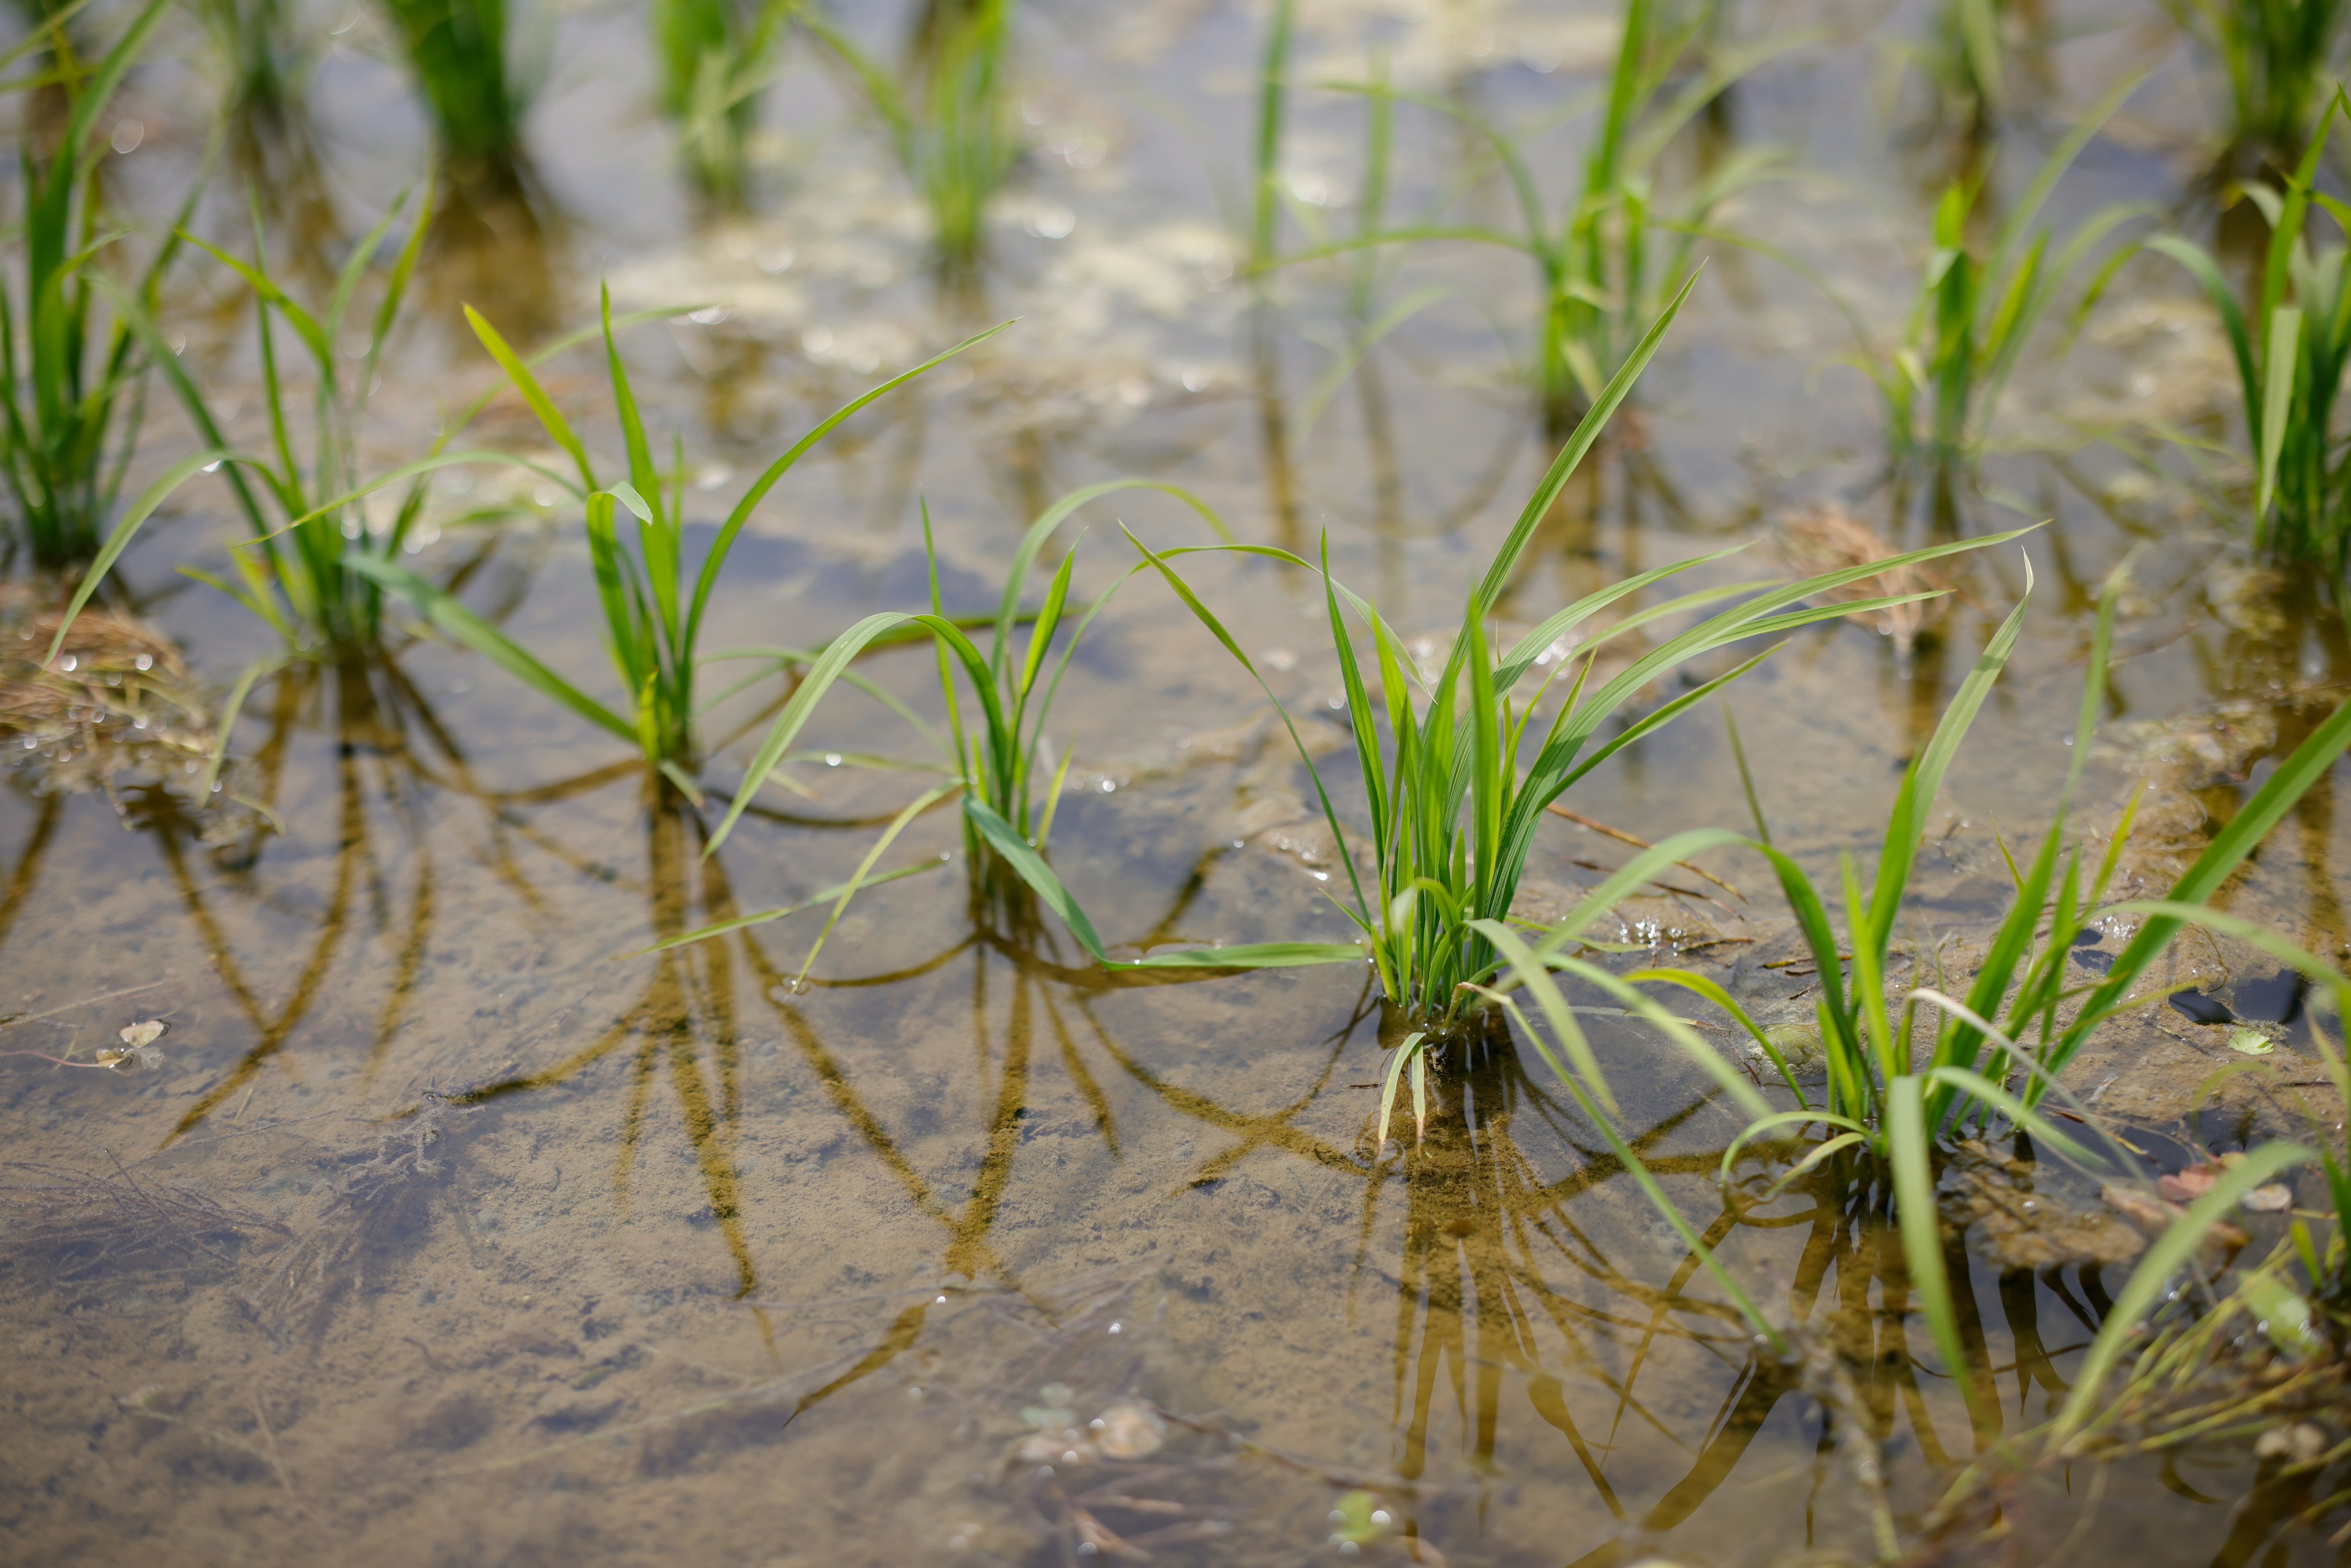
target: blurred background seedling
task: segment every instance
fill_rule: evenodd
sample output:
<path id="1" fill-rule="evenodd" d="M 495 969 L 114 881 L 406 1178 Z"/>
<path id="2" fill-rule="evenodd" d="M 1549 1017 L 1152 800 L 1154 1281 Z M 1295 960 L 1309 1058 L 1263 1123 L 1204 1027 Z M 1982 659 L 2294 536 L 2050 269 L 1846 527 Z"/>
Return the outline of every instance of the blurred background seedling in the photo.
<path id="1" fill-rule="evenodd" d="M 459 600 L 390 559 L 355 560 L 358 570 L 403 595 L 443 634 L 485 656 L 534 689 L 628 743 L 654 768 L 690 797 L 699 798 L 692 775 L 701 762 L 695 724 L 701 711 L 696 696 L 704 624 L 730 551 L 760 503 L 809 451 L 859 410 L 1000 329 L 992 328 L 871 389 L 834 412 L 773 462 L 743 491 L 688 583 L 684 540 L 687 474 L 682 445 L 674 444 L 668 465 L 657 465 L 617 342 L 608 293 L 603 305 L 602 339 L 613 411 L 625 448 L 626 477 L 604 486 L 583 441 L 547 393 L 532 370 L 485 318 L 467 308 L 473 330 L 576 472 L 577 482 L 559 480 L 584 508 L 584 523 L 610 654 L 622 694 L 617 709 L 561 675 Z M 633 529 L 619 521 L 623 510 L 633 519 Z"/>
<path id="2" fill-rule="evenodd" d="M 1362 233 L 1257 264 L 1282 266 L 1376 247 L 1462 242 L 1502 247 L 1526 255 L 1535 269 L 1538 314 L 1524 365 L 1549 435 L 1559 440 L 1589 411 L 1688 276 L 1694 246 L 1725 200 L 1780 171 L 1782 156 L 1771 147 L 1745 149 L 1677 193 L 1659 189 L 1658 165 L 1667 148 L 1725 89 L 1801 39 L 1782 38 L 1740 49 L 1705 51 L 1708 7 L 1687 18 L 1662 13 L 1652 0 L 1629 0 L 1596 131 L 1582 162 L 1579 180 L 1554 209 L 1540 172 L 1545 161 L 1524 141 L 1456 100 L 1394 89 L 1382 80 L 1324 84 L 1336 89 L 1415 104 L 1458 120 L 1485 144 L 1506 180 L 1519 221 L 1516 230 L 1437 220 Z M 1271 247 L 1268 197 L 1278 141 L 1260 132 L 1258 219 L 1251 250 Z M 1278 130 L 1279 119 L 1270 111 L 1264 123 Z M 1277 84 L 1269 71 L 1269 103 Z"/>
<path id="3" fill-rule="evenodd" d="M 796 0 L 768 0 L 756 5 L 741 0 L 653 0 L 651 20 L 662 68 L 662 110 L 676 125 L 682 162 L 696 189 L 718 210 L 732 213 L 746 211 L 749 204 L 753 146 L 763 94 L 775 78 Z"/>
<path id="4" fill-rule="evenodd" d="M 2315 187 L 2337 110 L 2351 112 L 2351 102 L 2338 87 L 2283 190 L 2254 181 L 2241 186 L 2242 196 L 2257 207 L 2271 228 L 2249 315 L 2218 257 L 2183 236 L 2165 234 L 2147 245 L 2186 268 L 2210 300 L 2224 331 L 2233 362 L 2254 486 L 2250 534 L 2254 546 L 2283 560 L 2315 566 L 2328 584 L 2338 583 L 2346 566 L 2346 537 L 2351 536 L 2351 457 L 2344 455 L 2333 417 L 2351 356 L 2351 278 L 2343 238 L 2325 244 L 2311 232 L 2314 207 L 2335 224 L 2338 235 L 2351 234 L 2351 208 Z M 2180 442 L 2177 448 L 2193 458 L 2194 447 Z"/>
<path id="5" fill-rule="evenodd" d="M 897 161 L 929 214 L 935 256 L 948 282 L 968 284 L 984 252 L 989 207 L 1022 157 L 1023 146 L 1011 105 L 1014 0 L 931 0 L 920 8 L 903 71 L 894 72 L 813 5 L 798 11 L 799 20 L 848 66 L 883 124 Z"/>

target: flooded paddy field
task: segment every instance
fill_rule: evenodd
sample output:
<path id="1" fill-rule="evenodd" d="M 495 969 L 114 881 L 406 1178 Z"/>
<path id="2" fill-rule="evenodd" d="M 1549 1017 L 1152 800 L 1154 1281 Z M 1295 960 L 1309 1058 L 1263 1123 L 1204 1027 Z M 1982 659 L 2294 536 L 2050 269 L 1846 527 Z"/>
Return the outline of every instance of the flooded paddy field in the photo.
<path id="1" fill-rule="evenodd" d="M 1370 877 L 1350 672 L 1321 577 L 1232 550 L 1165 558 L 1231 650 L 1129 537 L 1157 553 L 1235 540 L 1321 562 L 1445 685 L 1463 606 L 1598 383 L 1546 380 L 1544 281 L 1510 161 L 1563 225 L 1605 120 L 1625 16 L 1535 0 L 837 5 L 780 22 L 748 111 L 665 117 L 659 34 L 639 5 L 541 5 L 511 19 L 523 156 L 487 172 L 444 155 L 389 7 L 320 5 L 283 20 L 292 86 L 268 112 L 226 110 L 234 74 L 196 11 L 165 13 L 94 128 L 105 216 L 141 259 L 174 226 L 324 301 L 369 228 L 402 204 L 325 354 L 371 386 L 351 472 L 409 465 L 505 380 L 462 307 L 528 355 L 598 322 L 601 288 L 690 581 L 754 477 L 835 409 L 967 338 L 1011 325 L 872 402 L 741 514 L 701 628 L 692 737 L 664 766 L 421 604 L 458 606 L 625 716 L 574 457 L 509 388 L 444 450 L 502 454 L 348 504 L 343 532 L 441 597 L 389 591 L 364 637 L 289 636 L 220 588 L 246 586 L 254 530 L 228 480 L 308 449 L 310 364 L 283 320 L 265 364 L 250 287 L 190 246 L 161 276 L 124 505 L 177 463 L 224 451 L 134 535 L 79 618 L 28 546 L 0 589 L 0 1555 L 14 1563 L 2339 1563 L 2350 1519 L 2341 1265 L 2325 1173 L 2273 1172 L 2130 1311 L 2148 1317 L 2099 1385 L 2094 1434 L 2052 1432 L 2134 1270 L 2247 1154 L 2286 1141 L 2342 1155 L 2341 1023 L 2272 946 L 2190 925 L 2064 1064 L 2044 1103 L 2085 1158 L 2000 1117 L 1953 1122 L 1928 1179 L 1963 1366 L 1938 1344 L 1896 1165 L 1859 1146 L 1740 1145 L 1751 1118 L 1721 1074 L 1584 976 L 1569 985 L 1590 1062 L 1531 1003 L 1439 1025 L 1363 960 L 1287 967 L 1136 967 L 1184 948 L 1356 941 L 1346 887 Z M 2231 182 L 2283 166 L 2231 141 L 2225 75 L 2168 12 L 2085 0 L 1992 8 L 1998 92 L 1953 86 L 1960 7 L 1787 5 L 1632 13 L 1693 52 L 1660 76 L 1642 329 L 1705 264 L 1642 375 L 1532 529 L 1479 623 L 1506 651 L 1565 605 L 1632 576 L 1745 546 L 1609 606 L 1593 628 L 1710 591 L 2039 526 L 1855 591 L 1937 596 L 1782 629 L 1776 653 L 1582 777 L 1517 883 L 1529 938 L 1555 926 L 1647 844 L 1700 827 L 1770 842 L 1820 883 L 1840 943 L 1840 856 L 1876 868 L 1883 824 L 1967 680 L 2013 643 L 1937 790 L 1890 941 L 1899 993 L 1966 995 L 2064 795 L 2104 905 L 2160 898 L 2324 738 L 2351 678 L 2339 560 L 2256 548 L 2260 483 L 2228 335 L 2170 234 L 2257 275 L 2267 235 Z M 865 616 L 939 609 L 985 646 L 1022 532 L 1060 497 L 1134 476 L 1183 490 L 1125 489 L 1077 508 L 1016 586 L 1025 616 L 1118 590 L 1074 647 L 1039 747 L 1050 875 L 1107 962 L 944 794 L 942 654 L 882 643 L 810 710 L 773 778 L 751 775 L 815 652 Z M 1690 989 L 1648 992 L 1771 1110 L 1830 1092 L 1816 958 L 1770 861 L 1714 844 L 1612 891 L 1583 951 L 1618 975 L 1678 967 L 1735 1000 L 1788 1060 Z M 1939 204 L 1956 182 L 1976 205 L 1945 249 L 1991 254 L 2011 213 L 2055 230 L 2105 223 L 1957 441 L 1888 453 Z M 2322 757 L 2213 906 L 2333 966 L 2346 954 L 2335 761 Z M 953 258 L 927 137 L 958 16 L 997 15 L 1000 179 Z M 602 486 L 635 470 L 591 337 L 538 368 Z M 2068 1018 L 2150 918 L 2087 905 L 2041 921 Z M 1623 724 L 1700 689 L 1765 643 L 1708 651 L 1632 683 Z M 1595 687 L 1672 633 L 1549 647 Z M 434 189 L 412 283 L 380 346 L 364 319 Z M 1390 1064 L 1429 1031 L 1418 1128 Z M 196 428 L 167 371 L 201 384 L 217 428 Z M 78 14 L 99 54 L 130 8 Z M 11 100 L 28 146 L 61 111 Z"/>

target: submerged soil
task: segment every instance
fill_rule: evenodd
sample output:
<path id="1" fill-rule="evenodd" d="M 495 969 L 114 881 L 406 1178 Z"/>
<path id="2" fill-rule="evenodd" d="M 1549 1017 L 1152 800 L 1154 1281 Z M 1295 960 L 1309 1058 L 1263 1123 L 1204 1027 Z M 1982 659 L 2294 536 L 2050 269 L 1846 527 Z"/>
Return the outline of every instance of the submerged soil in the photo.
<path id="1" fill-rule="evenodd" d="M 1372 1126 L 1383 1040 L 1394 1042 L 1366 969 L 1124 977 L 1087 963 L 1065 933 L 1021 899 L 975 888 L 944 813 L 924 818 L 892 853 L 937 869 L 860 896 L 802 985 L 809 916 L 631 957 L 659 937 L 832 885 L 922 785 L 816 757 L 705 856 L 723 795 L 700 810 L 656 786 L 608 737 L 430 639 L 377 658 L 291 666 L 256 686 L 216 795 L 200 789 L 209 725 L 193 682 L 216 694 L 273 647 L 265 629 L 171 569 L 217 570 L 240 533 L 224 496 L 193 488 L 129 557 L 110 643 L 131 688 L 51 692 L 10 737 L 0 799 L 0 1550 L 11 1562 L 1758 1563 L 1877 1558 L 1884 1505 L 1903 1551 L 2022 1562 L 2335 1562 L 2341 1511 L 2298 1519 L 2340 1479 L 2278 1481 L 2249 1437 L 2104 1467 L 2028 1471 L 1967 1508 L 1929 1511 L 1999 1432 L 1975 1426 L 1938 1369 L 1879 1205 L 1829 1175 L 1765 1200 L 1759 1180 L 1735 1206 L 1713 1179 L 1738 1123 L 1652 1038 L 1592 1021 L 1637 1148 L 1804 1354 L 1782 1362 L 1753 1340 L 1525 1043 L 1502 1031 L 1456 1046 L 1425 1142 L 1378 1148 Z M 841 86 L 799 45 L 768 99 L 756 217 L 716 219 L 674 177 L 633 10 L 551 17 L 551 67 L 532 124 L 540 213 L 436 246 L 413 321 L 386 367 L 370 456 L 409 458 L 494 372 L 464 332 L 461 298 L 520 340 L 588 319 L 601 277 L 617 307 L 679 307 L 630 333 L 641 398 L 691 462 L 690 503 L 705 540 L 745 481 L 826 409 L 980 324 L 1018 324 L 847 425 L 758 514 L 728 567 L 709 646 L 807 646 L 925 594 L 921 511 L 934 522 L 949 609 L 985 611 L 1020 528 L 1056 496 L 1123 473 L 1195 490 L 1238 534 L 1305 552 L 1327 539 L 1335 570 L 1413 637 L 1440 637 L 1551 454 L 1512 361 L 1524 360 L 1526 269 L 1508 254 L 1426 248 L 1371 276 L 1378 312 L 1441 288 L 1345 375 L 1353 276 L 1290 268 L 1261 289 L 1236 277 L 1260 12 L 1174 0 L 1025 6 L 1018 112 L 1030 148 L 999 206 L 977 279 L 942 287 L 925 262 L 924 214 Z M 2144 788 L 2116 893 L 2153 897 L 2351 676 L 2340 628 L 2202 512 L 2084 431 L 2128 418 L 2222 433 L 2229 368 L 2183 275 L 2128 265 L 2064 362 L 2043 342 L 2020 374 L 1980 475 L 1891 480 L 1841 320 L 1797 278 L 1725 247 L 1637 401 L 1555 511 L 1502 613 L 1530 626 L 1569 598 L 1636 570 L 1753 540 L 1693 580 L 1761 576 L 1855 529 L 1901 544 L 2052 520 L 2005 552 L 1965 558 L 1916 622 L 1854 621 L 1803 632 L 1735 689 L 1774 839 L 1820 871 L 1873 841 L 1902 769 L 1991 630 L 2031 581 L 2033 606 L 2014 663 L 1950 778 L 1903 950 L 1963 969 L 2004 903 L 2006 843 L 2038 833 L 2066 768 L 2097 583 L 2137 549 L 2111 694 L 2081 814 L 2095 842 Z M 1073 757 L 1054 863 L 1123 955 L 1173 943 L 1343 938 L 1338 852 L 1263 696 L 1164 590 L 1143 580 L 1089 634 L 1051 728 Z M 1742 34 L 1825 30 L 1740 84 L 1667 167 L 1677 181 L 1776 143 L 1806 176 L 1742 197 L 1724 214 L 1806 256 L 1890 339 L 1908 308 L 1928 214 L 1964 141 L 1888 41 L 1923 36 L 1917 7 L 1881 19 L 1830 3 L 1736 19 Z M 2095 1183 L 2024 1148 L 1954 1153 L 1943 1200 L 2009 1433 L 2044 1420 L 2137 1249 Z M 2074 1089 L 2171 1172 L 2298 1132 L 2320 1095 L 2306 1022 L 2280 999 L 2273 963 L 2187 937 L 2150 986 L 2192 984 L 2248 1018 L 2277 1019 L 2269 1076 L 2216 1076 L 2231 1030 L 2145 1009 L 2100 1036 L 2074 1069 Z M 1994 204 L 2012 198 L 2072 116 L 2128 70 L 2156 73 L 2059 189 L 2062 218 L 2141 199 L 2209 235 L 2202 68 L 2166 32 L 2116 6 L 2037 11 L 2004 131 Z M 1559 118 L 1590 97 L 1614 25 L 1598 6 L 1301 5 L 1298 80 L 1359 74 L 1375 47 L 1396 80 L 1516 123 L 1541 123 L 1547 167 L 1566 168 L 1589 118 Z M 423 162 L 425 134 L 368 11 L 311 18 L 323 52 L 265 193 L 289 270 L 324 273 Z M 605 690 L 578 526 L 489 471 L 442 482 L 423 565 L 592 690 Z M 1809 982 L 1753 862 L 1708 862 L 1748 897 L 1703 883 L 1661 889 L 1618 910 L 1625 938 L 1687 959 L 1729 985 L 1767 1022 L 1802 1018 Z M 1352 765 L 1320 599 L 1303 576 L 1206 555 L 1188 562 L 1338 788 Z M 1747 808 L 1719 723 L 1703 713 L 1656 737 L 1578 787 L 1588 818 L 1640 836 L 1745 822 Z M 2342 952 L 2346 853 L 2323 780 L 2221 901 L 2325 956 Z M 193 36 L 132 82 L 126 202 L 162 214 L 204 151 L 209 99 Z M 1301 91 L 1283 154 L 1291 241 L 1345 230 L 1359 174 L 1362 108 L 1339 92 Z M 190 267 L 169 296 L 188 356 L 241 409 L 234 439 L 266 439 L 240 300 Z M 1433 114 L 1399 111 L 1399 212 L 1465 187 L 1474 222 L 1509 221 L 1477 146 Z M 1164 496 L 1095 503 L 1077 580 L 1102 592 L 1130 562 L 1118 521 L 1161 545 L 1202 542 L 1200 525 Z M 1564 909 L 1625 847 L 1563 820 L 1537 849 L 1526 910 Z M 739 779 L 777 681 L 709 716 L 716 790 Z M 862 700 L 836 700 L 809 744 L 909 755 L 896 719 Z M 863 668 L 939 716 L 926 653 L 886 653 Z M 82 1062 L 131 1025 L 160 1020 L 143 1051 L 112 1071 Z M 600 367 L 557 361 L 550 391 L 594 408 Z M 539 444 L 520 408 L 500 403 L 484 441 Z M 186 448 L 176 419 L 156 412 L 142 467 Z M 223 186 L 199 214 L 229 235 L 244 209 Z M 885 43 L 894 11 L 840 8 Z"/>

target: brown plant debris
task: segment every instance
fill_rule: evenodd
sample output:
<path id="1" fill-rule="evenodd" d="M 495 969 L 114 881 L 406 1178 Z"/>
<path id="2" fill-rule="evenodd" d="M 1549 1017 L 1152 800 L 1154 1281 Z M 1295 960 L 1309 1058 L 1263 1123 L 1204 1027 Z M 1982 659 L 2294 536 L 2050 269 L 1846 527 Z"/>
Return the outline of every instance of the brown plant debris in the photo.
<path id="1" fill-rule="evenodd" d="M 1835 507 L 1828 507 L 1781 520 L 1777 532 L 1778 549 L 1792 571 L 1806 576 L 1843 570 L 1885 559 L 1900 553 L 1868 526 Z M 1947 577 L 1927 566 L 1904 566 L 1835 589 L 1830 597 L 1845 601 L 1925 592 L 1950 593 L 1956 585 Z M 1863 618 L 1907 655 L 1921 633 L 1942 618 L 1950 601 L 1948 597 L 1898 605 L 1869 612 Z"/>
<path id="2" fill-rule="evenodd" d="M 66 792 L 101 788 L 126 772 L 156 782 L 193 783 L 200 775 L 214 741 L 207 710 L 176 646 L 158 632 L 121 612 L 92 605 L 75 619 L 52 665 L 42 664 L 64 615 L 50 593 L 34 583 L 0 583 L 0 731 L 10 762 L 37 764 L 47 787 Z"/>

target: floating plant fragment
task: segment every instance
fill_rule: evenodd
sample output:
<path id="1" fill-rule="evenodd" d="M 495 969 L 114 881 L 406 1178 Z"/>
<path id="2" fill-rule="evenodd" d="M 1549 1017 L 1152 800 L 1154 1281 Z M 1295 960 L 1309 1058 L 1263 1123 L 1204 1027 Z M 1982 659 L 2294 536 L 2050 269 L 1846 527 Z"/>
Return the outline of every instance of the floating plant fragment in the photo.
<path id="1" fill-rule="evenodd" d="M 2228 1042 L 2231 1049 L 2244 1055 L 2257 1057 L 2269 1055 L 2274 1051 L 2275 1043 L 2259 1030 L 2241 1026 L 2231 1030 Z"/>

